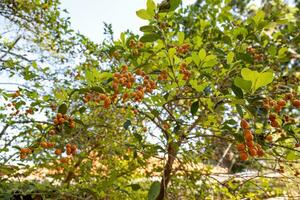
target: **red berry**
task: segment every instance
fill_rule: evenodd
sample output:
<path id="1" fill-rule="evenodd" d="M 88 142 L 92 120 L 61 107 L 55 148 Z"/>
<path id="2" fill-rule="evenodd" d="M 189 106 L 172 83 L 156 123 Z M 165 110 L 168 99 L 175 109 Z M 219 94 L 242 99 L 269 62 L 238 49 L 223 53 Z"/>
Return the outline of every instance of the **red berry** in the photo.
<path id="1" fill-rule="evenodd" d="M 254 157 L 255 156 L 257 155 L 257 150 L 254 148 L 250 148 L 249 150 L 249 154 Z"/>
<path id="2" fill-rule="evenodd" d="M 297 107 L 295 108 L 300 108 L 300 100 L 296 99 L 292 101 L 293 106 Z"/>
<path id="3" fill-rule="evenodd" d="M 241 152 L 240 155 L 241 160 L 246 161 L 248 158 L 248 156 L 246 152 Z"/>
<path id="4" fill-rule="evenodd" d="M 241 127 L 244 129 L 249 129 L 250 127 L 249 123 L 244 119 L 242 119 L 240 123 Z"/>
<path id="5" fill-rule="evenodd" d="M 245 151 L 246 146 L 244 145 L 246 144 L 241 143 L 237 144 L 237 147 L 236 147 L 238 151 Z"/>
<path id="6" fill-rule="evenodd" d="M 284 107 L 286 105 L 286 101 L 284 100 L 279 100 L 278 102 L 277 100 L 277 105 L 278 105 L 282 107 Z"/>
<path id="7" fill-rule="evenodd" d="M 272 142 L 273 138 L 272 139 L 272 135 L 267 135 L 266 138 L 267 141 Z"/>

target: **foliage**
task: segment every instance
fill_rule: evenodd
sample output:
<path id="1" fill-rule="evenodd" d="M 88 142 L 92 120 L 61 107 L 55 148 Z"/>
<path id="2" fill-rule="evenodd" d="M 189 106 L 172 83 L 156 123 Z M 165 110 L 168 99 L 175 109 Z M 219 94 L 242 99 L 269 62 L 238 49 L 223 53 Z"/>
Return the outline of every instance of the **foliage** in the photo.
<path id="1" fill-rule="evenodd" d="M 149 23 L 141 28 L 142 36 L 127 32 L 122 34 L 118 40 L 106 40 L 101 44 L 96 44 L 80 34 L 75 34 L 69 27 L 69 20 L 62 17 L 58 1 L 5 1 L 0 2 L 1 8 L 0 15 L 8 19 L 12 26 L 22 30 L 24 34 L 1 36 L 1 71 L 24 82 L 14 91 L 1 90 L 2 105 L 0 119 L 3 126 L 0 137 L 3 141 L 0 147 L 1 162 L 0 173 L 8 177 L 1 179 L 2 189 L 14 184 L 10 192 L 0 191 L 5 195 L 12 195 L 17 191 L 26 194 L 35 191 L 46 195 L 41 198 L 51 198 L 47 192 L 52 190 L 63 199 L 93 199 L 210 199 L 215 197 L 221 199 L 261 199 L 286 195 L 285 191 L 288 187 L 293 195 L 297 195 L 300 138 L 299 113 L 300 102 L 299 97 L 299 9 L 279 1 L 267 1 L 259 8 L 246 7 L 245 1 L 223 1 L 215 0 L 199 1 L 187 7 L 181 7 L 179 0 L 164 1 L 157 5 L 151 0 L 147 0 L 146 8 L 137 11 L 137 16 Z M 13 181 L 13 177 L 24 178 L 30 175 L 41 176 L 42 182 Z M 112 34 L 111 26 L 107 26 L 106 34 Z M 251 171 L 250 178 L 240 172 Z M 82 58 L 76 63 L 74 58 Z"/>

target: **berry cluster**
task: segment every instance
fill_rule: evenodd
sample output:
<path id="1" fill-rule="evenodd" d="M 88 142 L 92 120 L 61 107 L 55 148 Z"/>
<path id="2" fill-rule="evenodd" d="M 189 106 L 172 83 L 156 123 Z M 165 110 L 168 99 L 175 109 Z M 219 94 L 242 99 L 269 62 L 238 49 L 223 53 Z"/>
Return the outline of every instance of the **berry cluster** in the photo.
<path id="1" fill-rule="evenodd" d="M 188 44 L 183 44 L 180 46 L 176 47 L 177 54 L 185 54 L 189 51 L 190 45 Z"/>
<path id="2" fill-rule="evenodd" d="M 135 40 L 131 39 L 129 42 L 129 46 L 131 49 L 138 48 L 140 49 L 144 47 L 144 43 L 139 41 L 137 43 Z"/>
<path id="3" fill-rule="evenodd" d="M 76 145 L 66 144 L 66 154 L 69 155 L 75 155 L 77 151 L 77 146 Z"/>
<path id="4" fill-rule="evenodd" d="M 58 126 L 59 125 L 63 125 L 64 123 L 68 123 L 70 128 L 75 128 L 75 123 L 72 117 L 69 117 L 69 116 L 65 114 L 57 113 L 57 114 L 53 121 L 54 125 Z"/>
<path id="5" fill-rule="evenodd" d="M 248 53 L 252 55 L 255 61 L 260 62 L 264 60 L 264 55 L 260 53 L 258 53 L 256 49 L 252 47 L 248 47 L 246 50 Z"/>
<path id="6" fill-rule="evenodd" d="M 263 100 L 263 106 L 266 110 L 275 111 L 271 113 L 270 113 L 268 117 L 269 120 L 272 127 L 276 128 L 280 128 L 281 126 L 278 121 L 277 118 L 278 118 L 277 113 L 278 115 L 287 104 L 288 101 L 290 101 L 291 105 L 292 105 L 297 108 L 300 108 L 300 100 L 294 98 L 294 95 L 291 93 L 289 93 L 285 95 L 284 99 L 275 100 L 269 97 Z M 295 119 L 289 116 L 285 115 L 284 116 L 284 122 L 287 123 L 294 123 L 295 121 Z"/>
<path id="7" fill-rule="evenodd" d="M 32 153 L 32 149 L 30 148 L 21 148 L 20 151 L 20 159 L 24 159 L 27 158 L 28 155 Z"/>
<path id="8" fill-rule="evenodd" d="M 10 102 L 12 103 L 8 103 L 7 106 L 7 107 L 11 109 L 11 111 L 12 111 L 14 112 L 10 113 L 11 116 L 24 115 L 22 114 L 26 115 L 26 116 L 30 114 L 31 115 L 33 115 L 35 110 L 36 109 L 29 107 L 28 110 L 27 108 L 23 114 L 20 110 L 19 111 L 20 107 L 17 109 L 17 102 Z"/>
<path id="9" fill-rule="evenodd" d="M 131 39 L 129 42 L 129 47 L 132 51 L 132 55 L 134 56 L 138 56 L 139 54 L 139 49 L 145 48 L 144 47 L 144 43 L 139 41 L 137 43 L 135 40 Z"/>
<path id="10" fill-rule="evenodd" d="M 250 126 L 248 122 L 244 119 L 242 119 L 240 124 L 243 130 L 243 133 L 246 145 L 243 143 L 241 143 L 237 144 L 237 150 L 239 151 L 240 157 L 244 161 L 248 159 L 248 154 L 253 157 L 258 156 L 260 157 L 264 155 L 264 151 L 262 149 L 260 145 L 254 143 L 254 137 L 250 129 Z M 248 152 L 247 154 L 246 147 L 248 147 Z"/>
<path id="11" fill-rule="evenodd" d="M 168 79 L 168 74 L 166 70 L 162 70 L 160 73 L 159 77 L 158 75 L 158 80 L 163 81 Z"/>
<path id="12" fill-rule="evenodd" d="M 104 101 L 103 107 L 105 108 L 109 108 L 109 106 L 113 103 L 111 102 L 115 102 L 119 95 L 120 90 L 122 89 L 126 90 L 121 94 L 121 98 L 124 104 L 130 97 L 131 99 L 132 97 L 133 101 L 140 102 L 144 98 L 144 94 L 147 93 L 152 93 L 155 88 L 156 90 L 156 83 L 155 81 L 150 79 L 150 78 L 145 72 L 140 69 L 137 69 L 134 74 L 128 71 L 128 66 L 124 65 L 123 65 L 120 72 L 115 72 L 113 75 L 112 87 L 114 91 L 114 94 L 110 97 L 104 94 L 96 92 L 92 92 L 87 93 L 83 99 L 84 102 L 87 103 L 90 101 L 92 101 L 96 103 L 100 103 L 100 101 Z M 132 93 L 127 92 L 129 89 L 133 89 L 135 84 L 140 81 L 142 81 L 142 84 L 137 85 Z M 141 79 L 137 82 L 136 78 Z"/>
<path id="13" fill-rule="evenodd" d="M 54 143 L 50 142 L 48 142 L 42 141 L 40 144 L 41 147 L 45 149 L 50 148 L 52 148 L 56 145 Z"/>
<path id="14" fill-rule="evenodd" d="M 156 83 L 155 81 L 150 79 L 150 78 L 145 72 L 140 69 L 136 69 L 136 76 L 140 76 L 143 80 L 143 84 L 142 85 L 138 85 L 135 90 L 130 94 L 126 92 L 122 95 L 122 98 L 123 102 L 127 102 L 125 101 L 130 97 L 132 97 L 134 101 L 139 102 L 143 100 L 145 92 L 148 93 L 152 93 L 155 88 L 156 90 Z M 116 72 L 113 76 L 114 76 L 113 86 L 115 93 L 115 98 L 117 98 L 118 90 L 120 85 L 128 89 L 132 88 L 135 82 L 135 76 L 130 72 L 128 72 L 128 67 L 126 66 L 122 66 L 122 68 L 121 73 Z"/>
<path id="15" fill-rule="evenodd" d="M 129 89 L 132 87 L 135 82 L 135 78 L 131 72 L 128 72 L 128 68 L 125 64 L 122 68 L 121 73 L 116 72 L 113 76 L 114 79 L 112 83 L 112 86 L 114 90 L 115 94 L 119 92 L 119 87 L 120 85 Z"/>
<path id="16" fill-rule="evenodd" d="M 179 71 L 182 75 L 183 73 L 183 80 L 188 80 L 190 78 L 191 74 L 191 72 L 187 70 L 187 66 L 186 63 L 182 63 L 180 66 L 180 70 Z"/>
<path id="17" fill-rule="evenodd" d="M 97 103 L 97 104 L 101 102 L 102 101 L 104 102 L 103 105 L 104 108 L 108 108 L 111 104 L 112 100 L 106 95 L 102 93 L 95 92 L 91 93 L 90 92 L 84 95 L 86 96 L 83 99 L 84 103 L 87 103 L 91 101 Z"/>

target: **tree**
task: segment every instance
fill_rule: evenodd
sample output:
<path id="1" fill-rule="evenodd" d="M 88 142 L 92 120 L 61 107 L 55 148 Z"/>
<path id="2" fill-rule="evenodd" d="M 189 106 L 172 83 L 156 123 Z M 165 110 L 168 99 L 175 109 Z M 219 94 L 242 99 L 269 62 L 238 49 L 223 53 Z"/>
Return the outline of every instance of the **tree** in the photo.
<path id="1" fill-rule="evenodd" d="M 35 75 L 40 78 L 46 74 L 52 82 L 47 90 L 37 96 L 28 91 L 21 94 L 17 91 L 11 95 L 3 94 L 18 110 L 25 109 L 26 100 L 40 110 L 46 110 L 47 121 L 38 121 L 34 118 L 26 118 L 32 111 L 28 109 L 25 116 L 7 118 L 5 112 L 2 118 L 6 125 L 1 134 L 6 134 L 6 127 L 17 124 L 16 119 L 27 119 L 20 122 L 25 126 L 15 126 L 19 131 L 16 138 L 20 139 L 26 143 L 18 145 L 20 159 L 35 164 L 29 171 L 44 168 L 55 168 L 55 173 L 50 175 L 64 187 L 58 190 L 67 197 L 69 193 L 84 197 L 88 195 L 96 199 L 108 198 L 115 199 L 125 198 L 132 199 L 141 199 L 148 195 L 148 199 L 203 199 L 217 196 L 222 199 L 257 198 L 261 199 L 284 194 L 281 186 L 295 188 L 294 183 L 298 181 L 299 137 L 299 49 L 297 45 L 299 41 L 299 10 L 280 1 L 267 2 L 260 8 L 251 11 L 240 1 L 199 1 L 185 8 L 179 8 L 181 1 L 172 0 L 156 5 L 152 0 L 148 0 L 146 9 L 137 10 L 137 16 L 150 22 L 139 29 L 145 34 L 140 37 L 131 33 L 122 33 L 120 39 L 96 44 L 81 35 L 72 34 L 60 44 L 64 53 L 73 55 L 69 48 L 64 48 L 69 45 L 84 59 L 77 66 L 62 70 L 65 78 L 53 73 L 39 72 Z M 218 177 L 222 163 L 231 174 L 249 169 L 260 173 L 249 179 L 242 176 L 240 180 L 235 173 L 224 181 Z M 278 172 L 282 175 L 289 174 L 293 181 L 281 177 L 282 183 L 265 175 L 271 171 Z M 51 32 L 55 36 L 63 33 L 45 21 L 46 33 Z M 33 10 L 40 10 L 45 3 L 32 5 Z M 14 148 L 9 141 L 2 150 Z M 38 79 L 29 76 L 28 82 L 36 83 Z M 33 85 L 31 89 L 40 89 L 43 85 Z M 9 8 L 14 4 L 7 1 L 4 5 Z M 158 175 L 161 180 L 151 182 Z M 56 9 L 59 2 L 55 2 L 52 6 Z M 55 53 L 50 51 L 49 57 L 54 57 Z M 22 22 L 16 25 L 27 28 Z M 27 126 L 28 120 L 34 126 Z M 58 13 L 55 18 L 60 22 Z M 69 30 L 68 25 L 63 30 Z"/>

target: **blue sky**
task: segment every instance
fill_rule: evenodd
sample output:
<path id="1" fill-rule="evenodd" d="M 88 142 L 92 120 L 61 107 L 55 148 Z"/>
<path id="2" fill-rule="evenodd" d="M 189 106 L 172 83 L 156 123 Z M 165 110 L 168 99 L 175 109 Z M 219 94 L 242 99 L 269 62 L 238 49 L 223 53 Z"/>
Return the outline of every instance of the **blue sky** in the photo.
<path id="1" fill-rule="evenodd" d="M 146 0 L 61 0 L 61 6 L 63 9 L 67 9 L 71 18 L 72 28 L 79 31 L 83 34 L 87 36 L 94 41 L 100 42 L 104 39 L 103 34 L 103 22 L 110 23 L 113 25 L 114 35 L 115 39 L 119 37 L 120 33 L 128 29 L 136 33 L 139 33 L 139 27 L 147 23 L 147 22 L 143 20 L 138 18 L 135 13 L 137 9 L 141 9 L 146 7 Z M 195 0 L 183 0 L 183 4 L 186 5 L 195 2 Z M 153 0 L 156 2 L 160 2 L 160 0 Z"/>

